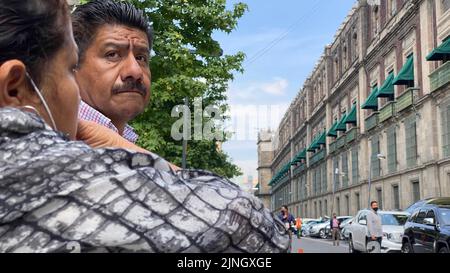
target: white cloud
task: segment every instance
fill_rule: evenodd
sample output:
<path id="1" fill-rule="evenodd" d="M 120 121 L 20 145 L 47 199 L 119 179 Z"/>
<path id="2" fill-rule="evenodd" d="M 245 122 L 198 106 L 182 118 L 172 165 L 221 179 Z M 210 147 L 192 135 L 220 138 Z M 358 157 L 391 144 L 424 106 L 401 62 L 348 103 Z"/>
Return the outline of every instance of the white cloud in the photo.
<path id="1" fill-rule="evenodd" d="M 284 95 L 286 90 L 288 86 L 289 85 L 287 80 L 282 78 L 276 78 L 275 77 L 274 82 L 262 84 L 261 87 L 262 90 L 266 93 L 273 95 L 280 96 Z"/>
<path id="2" fill-rule="evenodd" d="M 289 85 L 288 80 L 280 77 L 274 77 L 271 81 L 265 82 L 253 82 L 243 87 L 231 86 L 228 91 L 230 98 L 239 100 L 244 99 L 246 100 L 251 99 L 255 99 L 261 96 L 261 93 L 265 93 L 270 95 L 279 97 L 284 96 Z"/>

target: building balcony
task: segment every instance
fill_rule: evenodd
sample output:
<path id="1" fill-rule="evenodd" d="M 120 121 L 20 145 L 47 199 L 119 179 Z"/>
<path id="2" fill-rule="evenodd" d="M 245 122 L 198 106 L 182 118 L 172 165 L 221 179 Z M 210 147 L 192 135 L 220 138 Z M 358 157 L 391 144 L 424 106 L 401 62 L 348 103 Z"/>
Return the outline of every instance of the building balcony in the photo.
<path id="1" fill-rule="evenodd" d="M 397 98 L 396 103 L 395 109 L 397 113 L 398 113 L 408 108 L 414 104 L 417 98 L 418 88 L 408 88 Z"/>
<path id="2" fill-rule="evenodd" d="M 346 135 L 343 135 L 339 137 L 336 141 L 336 148 L 339 149 L 345 146 L 346 140 Z"/>
<path id="3" fill-rule="evenodd" d="M 335 152 L 336 150 L 336 141 L 335 141 L 329 144 L 329 154 L 331 154 Z"/>
<path id="4" fill-rule="evenodd" d="M 357 135 L 357 129 L 358 128 L 354 127 L 352 128 L 348 131 L 347 132 L 345 138 L 347 144 L 350 143 L 356 139 Z"/>
<path id="5" fill-rule="evenodd" d="M 441 66 L 434 71 L 429 75 L 430 79 L 431 90 L 432 92 L 450 83 L 450 62 L 446 62 Z"/>
<path id="6" fill-rule="evenodd" d="M 306 164 L 303 163 L 301 164 L 300 165 L 295 167 L 293 171 L 293 174 L 294 176 L 305 171 L 306 167 Z"/>
<path id="7" fill-rule="evenodd" d="M 323 149 L 321 150 L 312 156 L 310 158 L 309 164 L 312 165 L 316 163 L 325 158 L 326 150 L 327 149 Z"/>
<path id="8" fill-rule="evenodd" d="M 366 131 L 368 131 L 376 127 L 379 123 L 379 114 L 380 113 L 376 112 L 372 114 L 372 115 L 365 119 L 365 127 Z"/>
<path id="9" fill-rule="evenodd" d="M 290 179 L 290 177 L 288 173 L 287 175 L 286 175 L 280 179 L 280 181 L 276 184 L 278 185 L 282 185 L 289 181 Z"/>
<path id="10" fill-rule="evenodd" d="M 389 102 L 380 110 L 379 115 L 379 122 L 381 123 L 387 120 L 395 115 L 395 111 L 396 111 L 395 107 L 396 103 L 394 101 L 390 101 L 392 102 Z"/>

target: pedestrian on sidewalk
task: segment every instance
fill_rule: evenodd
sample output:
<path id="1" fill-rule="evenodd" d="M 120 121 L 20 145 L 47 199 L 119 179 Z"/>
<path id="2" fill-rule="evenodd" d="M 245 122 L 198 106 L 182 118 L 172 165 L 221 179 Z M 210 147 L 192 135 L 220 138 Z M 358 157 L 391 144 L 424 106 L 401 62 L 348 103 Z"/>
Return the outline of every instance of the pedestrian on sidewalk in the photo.
<path id="1" fill-rule="evenodd" d="M 284 225 L 291 235 L 293 230 L 295 219 L 293 215 L 289 213 L 288 208 L 285 204 L 284 206 L 282 206 L 280 215 L 279 216 L 280 220 L 284 223 Z"/>
<path id="2" fill-rule="evenodd" d="M 297 217 L 295 223 L 296 223 L 297 237 L 298 238 L 302 237 L 301 236 L 301 233 L 302 221 L 300 217 Z"/>
<path id="3" fill-rule="evenodd" d="M 340 238 L 340 231 L 339 224 L 340 224 L 337 218 L 336 217 L 336 213 L 333 213 L 333 217 L 330 221 L 330 225 L 332 232 L 333 247 L 334 246 L 339 246 Z"/>
<path id="4" fill-rule="evenodd" d="M 375 248 L 377 252 L 381 250 L 382 237 L 383 233 L 382 228 L 382 223 L 380 215 L 377 213 L 378 209 L 378 205 L 377 201 L 372 201 L 371 204 L 371 209 L 367 215 L 367 226 L 369 238 L 369 242 L 378 242 L 379 246 Z M 367 251 L 372 253 L 375 251 L 369 250 Z"/>

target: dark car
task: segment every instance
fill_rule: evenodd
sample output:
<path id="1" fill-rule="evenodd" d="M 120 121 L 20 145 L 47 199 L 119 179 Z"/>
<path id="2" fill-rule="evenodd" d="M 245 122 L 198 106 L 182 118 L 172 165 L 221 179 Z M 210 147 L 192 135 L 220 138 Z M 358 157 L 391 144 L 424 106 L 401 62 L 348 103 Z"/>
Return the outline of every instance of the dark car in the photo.
<path id="1" fill-rule="evenodd" d="M 407 208 L 404 210 L 410 214 L 414 214 L 412 213 L 418 208 L 429 202 L 433 201 L 434 200 L 439 198 L 426 198 L 428 199 L 423 199 L 412 204 Z"/>
<path id="2" fill-rule="evenodd" d="M 450 249 L 450 197 L 445 197 L 443 198 L 437 198 L 428 201 L 421 206 L 416 208 L 406 222 L 404 233 L 402 240 L 402 252 L 407 253 L 449 253 Z"/>

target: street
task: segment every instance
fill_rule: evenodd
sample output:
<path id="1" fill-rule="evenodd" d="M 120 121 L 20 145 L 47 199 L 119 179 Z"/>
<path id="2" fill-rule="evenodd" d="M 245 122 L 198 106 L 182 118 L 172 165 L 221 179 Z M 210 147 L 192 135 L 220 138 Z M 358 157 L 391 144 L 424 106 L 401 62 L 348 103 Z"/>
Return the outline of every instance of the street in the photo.
<path id="1" fill-rule="evenodd" d="M 348 253 L 348 243 L 344 241 L 340 241 L 340 246 L 333 246 L 332 239 L 325 239 L 306 237 L 302 237 L 299 239 L 294 236 L 292 244 L 292 253 Z"/>

